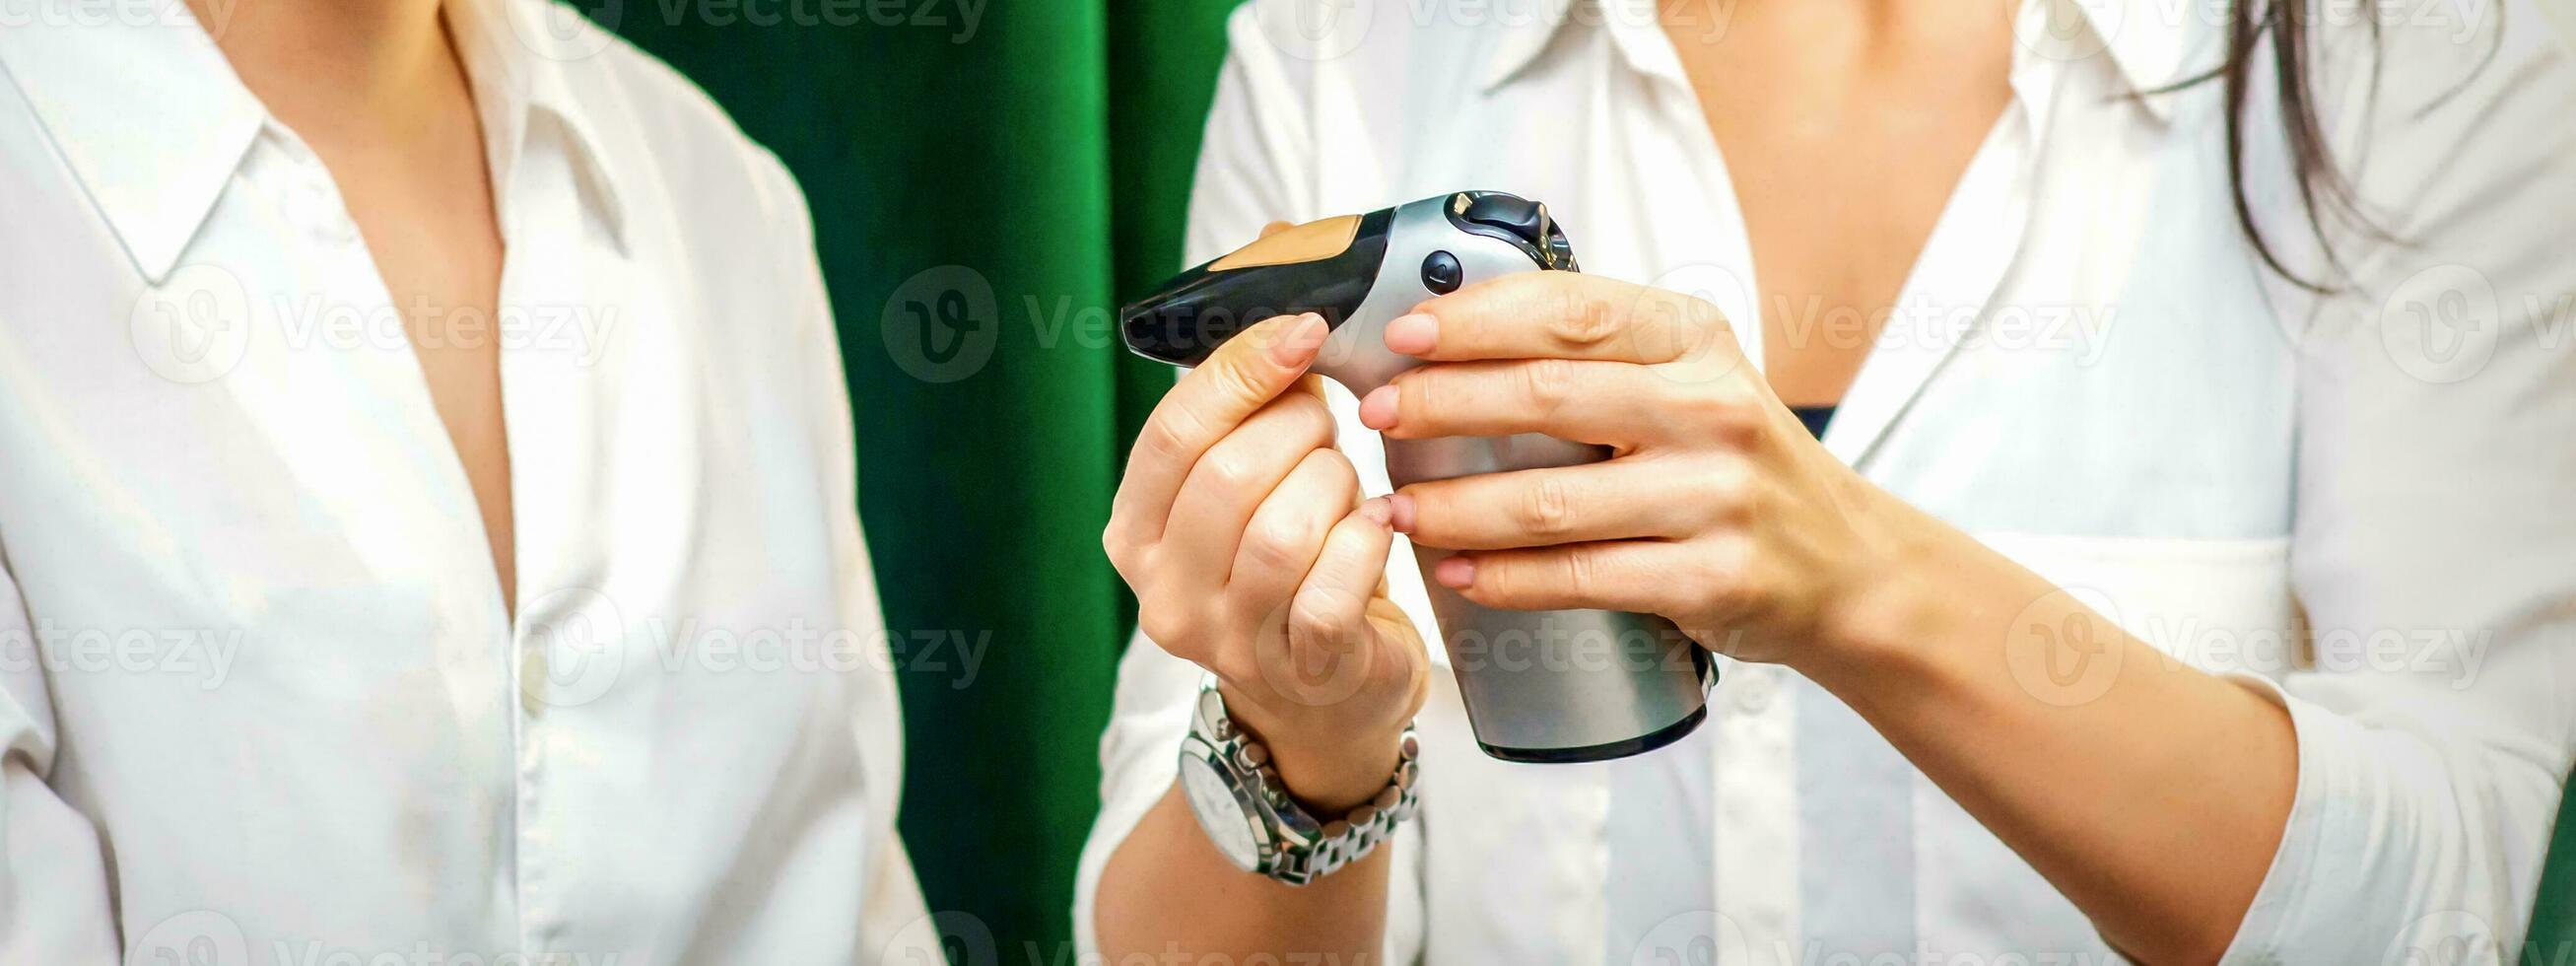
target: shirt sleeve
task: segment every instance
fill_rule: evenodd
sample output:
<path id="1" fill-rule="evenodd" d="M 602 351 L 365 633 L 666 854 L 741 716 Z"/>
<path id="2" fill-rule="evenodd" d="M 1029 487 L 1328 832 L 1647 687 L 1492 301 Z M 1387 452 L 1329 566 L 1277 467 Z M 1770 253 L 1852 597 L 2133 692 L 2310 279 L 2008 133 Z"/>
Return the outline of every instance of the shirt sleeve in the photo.
<path id="1" fill-rule="evenodd" d="M 793 329 L 785 341 L 792 354 L 778 360 L 777 371 L 796 374 L 795 392 L 805 403 L 812 428 L 836 571 L 841 583 L 836 626 L 873 634 L 884 624 L 872 562 L 859 518 L 854 418 L 839 338 L 816 249 L 809 206 L 795 177 L 774 154 L 746 142 L 744 149 L 778 256 L 790 268 L 787 282 L 795 287 L 795 317 L 777 321 Z M 960 920 L 931 914 L 895 823 L 903 768 L 903 738 L 896 683 L 881 639 L 874 659 L 852 675 L 862 752 L 861 795 L 871 817 L 858 917 L 858 963 L 945 963 L 942 941 Z"/>
<path id="2" fill-rule="evenodd" d="M 1254 3 L 1236 9 L 1228 23 L 1230 52 L 1222 67 L 1195 174 L 1186 229 L 1184 265 L 1198 264 L 1252 241 L 1271 220 L 1299 221 L 1314 218 L 1308 130 L 1295 78 L 1258 27 Z M 1110 856 L 1176 780 L 1178 752 L 1202 675 L 1196 667 L 1173 657 L 1138 632 L 1121 660 L 1111 718 L 1100 744 L 1102 807 L 1081 854 L 1073 914 L 1078 953 L 1089 958 L 1099 954 L 1095 915 L 1100 878 Z M 1385 963 L 1412 962 L 1418 960 L 1424 935 L 1419 820 L 1381 847 L 1393 852 Z"/>
<path id="3" fill-rule="evenodd" d="M 1196 166 L 1184 239 L 1183 265 L 1195 265 L 1252 242 L 1271 221 L 1305 221 L 1326 214 L 1315 210 L 1311 124 L 1302 89 L 1313 65 L 1288 63 L 1263 34 L 1255 13 L 1262 0 L 1238 7 L 1228 19 L 1229 54 L 1222 66 Z"/>
<path id="4" fill-rule="evenodd" d="M 0 963 L 114 964 L 119 954 L 101 839 L 91 821 L 59 797 L 46 781 L 60 747 L 42 653 L 13 575 L 0 567 L 0 741 L 5 741 L 5 759 L 0 759 L 0 844 L 5 844 L 5 868 L 0 868 Z"/>
<path id="5" fill-rule="evenodd" d="M 2467 949 L 2466 961 L 2514 961 L 2521 949 L 2576 741 L 2576 265 L 2569 227 L 2576 219 L 2576 67 L 2537 8 L 2462 6 L 2479 30 L 2389 31 L 2367 136 L 2351 155 L 2357 189 L 2393 240 L 2360 250 L 2345 293 L 2321 299 L 2298 335 L 2300 403 L 2293 583 L 2308 620 L 2314 667 L 2256 687 L 2288 708 L 2297 734 L 2299 780 L 2282 842 L 2225 962 L 2399 962 Z"/>

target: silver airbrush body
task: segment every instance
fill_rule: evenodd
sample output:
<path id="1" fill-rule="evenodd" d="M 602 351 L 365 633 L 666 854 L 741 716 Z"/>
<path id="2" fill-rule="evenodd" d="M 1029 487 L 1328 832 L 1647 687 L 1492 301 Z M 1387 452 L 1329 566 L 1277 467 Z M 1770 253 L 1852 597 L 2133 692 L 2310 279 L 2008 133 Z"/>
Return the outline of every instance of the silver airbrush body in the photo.
<path id="1" fill-rule="evenodd" d="M 1274 315 L 1318 311 L 1334 326 L 1314 370 L 1362 397 L 1424 361 L 1385 349 L 1383 326 L 1424 301 L 1479 280 L 1525 271 L 1577 270 L 1570 246 L 1543 206 L 1500 192 L 1457 192 L 1357 216 L 1340 216 L 1290 228 L 1172 279 L 1158 292 L 1121 310 L 1122 333 L 1131 349 L 1151 358 L 1192 366 L 1243 327 Z M 1678 740 L 1705 719 L 1705 695 L 1716 674 L 1705 653 L 1668 621 L 1652 615 L 1592 610 L 1510 611 L 1482 608 L 1429 578 L 1446 551 L 1416 545 L 1417 558 L 1476 738 L 1495 758 L 1535 762 L 1595 761 L 1641 753 Z M 1526 433 L 1504 438 L 1385 439 L 1388 475 L 1395 486 L 1479 474 L 1581 464 L 1609 458 L 1607 449 Z"/>

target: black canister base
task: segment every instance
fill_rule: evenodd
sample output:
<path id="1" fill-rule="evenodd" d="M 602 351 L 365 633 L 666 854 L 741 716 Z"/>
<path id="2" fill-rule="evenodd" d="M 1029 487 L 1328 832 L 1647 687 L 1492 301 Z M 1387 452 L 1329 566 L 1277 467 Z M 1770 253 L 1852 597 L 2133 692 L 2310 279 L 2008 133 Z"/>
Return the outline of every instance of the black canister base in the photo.
<path id="1" fill-rule="evenodd" d="M 1702 706 L 1676 722 L 1649 734 L 1631 739 L 1594 745 L 1563 748 L 1507 748 L 1479 742 L 1479 746 L 1490 756 L 1500 760 L 1525 763 L 1552 764 L 1578 763 L 1611 760 L 1645 753 L 1670 745 L 1691 733 L 1707 719 L 1707 708 Z"/>

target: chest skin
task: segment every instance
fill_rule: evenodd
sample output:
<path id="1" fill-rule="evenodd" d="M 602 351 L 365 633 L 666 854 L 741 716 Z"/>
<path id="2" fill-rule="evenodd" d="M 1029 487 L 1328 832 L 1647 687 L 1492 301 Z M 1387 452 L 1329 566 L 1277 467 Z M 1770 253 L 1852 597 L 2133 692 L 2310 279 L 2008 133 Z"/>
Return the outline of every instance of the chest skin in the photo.
<path id="1" fill-rule="evenodd" d="M 1975 0 L 1889 5 L 1863 0 L 1793 3 L 1752 0 L 1688 0 L 1667 10 L 1663 23 L 1725 161 L 1748 232 L 1758 287 L 1766 373 L 1777 395 L 1792 406 L 1831 405 L 1852 382 L 1964 171 L 2011 99 L 2012 23 L 2001 6 Z"/>
<path id="2" fill-rule="evenodd" d="M 476 501 L 503 603 L 515 613 L 515 534 L 508 436 L 504 422 L 497 308 L 504 250 L 495 210 L 482 126 L 467 75 L 441 15 L 420 28 L 437 34 L 420 47 L 431 52 L 402 72 L 409 80 L 390 91 L 354 94 L 279 73 L 276 56 L 232 52 L 244 81 L 321 158 L 364 242 L 391 304 L 399 315 L 428 394 Z M 256 43 L 264 35 L 246 30 L 236 44 Z"/>

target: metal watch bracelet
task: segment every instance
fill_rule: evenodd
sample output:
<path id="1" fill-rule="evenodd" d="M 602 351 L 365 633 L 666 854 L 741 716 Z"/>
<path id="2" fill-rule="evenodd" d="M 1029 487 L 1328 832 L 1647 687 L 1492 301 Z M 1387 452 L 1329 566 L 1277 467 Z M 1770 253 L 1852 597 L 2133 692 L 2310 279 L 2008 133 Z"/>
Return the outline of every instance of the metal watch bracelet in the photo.
<path id="1" fill-rule="evenodd" d="M 1232 722 L 1212 676 L 1202 683 L 1189 732 L 1180 751 L 1180 779 L 1192 811 L 1211 841 L 1237 867 L 1289 885 L 1303 885 L 1326 876 L 1369 855 L 1417 812 L 1418 738 L 1410 723 L 1399 739 L 1399 760 L 1389 781 L 1373 800 L 1332 821 L 1319 821 L 1295 801 L 1273 767 L 1266 748 Z"/>

